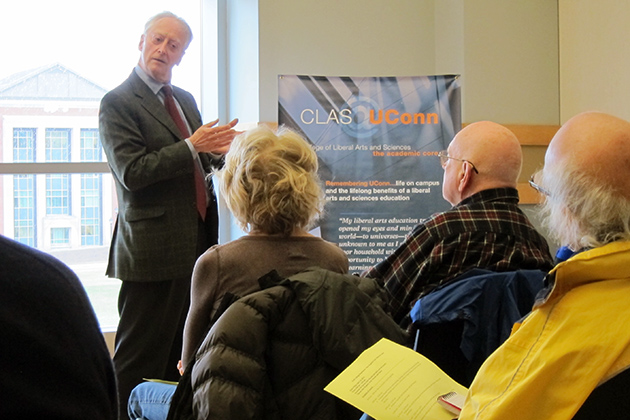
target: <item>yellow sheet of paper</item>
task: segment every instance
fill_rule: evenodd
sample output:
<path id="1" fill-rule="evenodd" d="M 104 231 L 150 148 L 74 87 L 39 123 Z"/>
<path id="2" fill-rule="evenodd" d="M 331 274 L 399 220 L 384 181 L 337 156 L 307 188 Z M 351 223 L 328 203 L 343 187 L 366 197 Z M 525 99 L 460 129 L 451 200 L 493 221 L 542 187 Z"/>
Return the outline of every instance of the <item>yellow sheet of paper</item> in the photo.
<path id="1" fill-rule="evenodd" d="M 457 417 L 436 403 L 438 396 L 453 391 L 466 395 L 467 389 L 453 380 L 432 362 L 422 355 L 409 348 L 405 347 L 384 338 L 366 350 L 347 368 L 330 383 L 326 386 L 325 390 L 354 406 L 378 420 L 450 420 Z"/>

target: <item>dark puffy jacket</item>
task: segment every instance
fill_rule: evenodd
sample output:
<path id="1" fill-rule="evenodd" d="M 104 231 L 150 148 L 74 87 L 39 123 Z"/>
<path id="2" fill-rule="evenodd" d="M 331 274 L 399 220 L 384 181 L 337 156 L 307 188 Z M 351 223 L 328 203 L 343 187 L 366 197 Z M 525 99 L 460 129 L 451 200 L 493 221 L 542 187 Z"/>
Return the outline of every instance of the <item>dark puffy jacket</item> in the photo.
<path id="1" fill-rule="evenodd" d="M 213 326 L 198 350 L 191 374 L 193 413 L 197 419 L 323 419 L 330 420 L 359 418 L 361 413 L 322 389 L 363 351 L 384 337 L 399 343 L 406 342 L 406 335 L 383 310 L 383 291 L 374 280 L 339 274 L 318 268 L 312 268 L 283 280 L 270 275 L 261 278 L 261 285 L 270 287 L 239 299 L 228 308 Z"/>

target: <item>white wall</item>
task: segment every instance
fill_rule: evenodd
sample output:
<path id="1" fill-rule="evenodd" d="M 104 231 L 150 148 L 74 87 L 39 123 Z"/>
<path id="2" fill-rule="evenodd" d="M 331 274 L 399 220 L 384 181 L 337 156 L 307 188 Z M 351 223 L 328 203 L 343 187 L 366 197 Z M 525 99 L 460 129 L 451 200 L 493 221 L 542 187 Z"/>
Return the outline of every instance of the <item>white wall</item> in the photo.
<path id="1" fill-rule="evenodd" d="M 259 0 L 260 62 L 260 121 L 277 121 L 277 76 L 281 74 L 301 74 L 339 76 L 405 76 L 431 74 L 435 73 L 434 4 L 433 0 L 322 0 L 314 1 L 292 0 Z"/>
<path id="2" fill-rule="evenodd" d="M 503 123 L 544 124 L 558 124 L 559 118 L 557 0 L 323 0 L 315 2 L 300 0 L 258 0 L 258 20 L 259 121 L 277 121 L 277 75 L 282 74 L 299 74 L 353 76 L 399 76 L 441 74 L 462 74 L 463 117 L 465 122 L 488 119 Z M 235 0 L 250 3 L 255 0 Z M 233 43 L 230 48 L 241 48 Z"/>
<path id="3" fill-rule="evenodd" d="M 630 49 L 628 45 L 630 41 L 630 3 L 626 1 L 612 0 L 559 0 L 560 18 L 559 22 L 560 44 L 561 121 L 563 122 L 580 112 L 591 110 L 597 110 L 610 113 L 630 121 L 630 79 L 628 75 L 630 68 Z"/>
<path id="4" fill-rule="evenodd" d="M 487 119 L 507 124 L 557 124 L 559 118 L 558 71 L 557 5 L 555 0 L 502 1 L 498 0 L 437 0 L 436 5 L 436 73 L 457 73 L 462 75 L 462 102 L 464 121 L 469 122 Z"/>
<path id="5" fill-rule="evenodd" d="M 558 124 L 583 110 L 598 109 L 630 120 L 630 79 L 627 74 L 630 63 L 630 50 L 627 46 L 630 35 L 630 3 L 616 0 L 368 0 L 229 0 L 242 8 L 240 13 L 258 9 L 258 21 L 252 25 L 251 19 L 232 18 L 241 23 L 240 28 L 253 28 L 258 37 L 257 50 L 250 45 L 252 36 L 239 35 L 228 47 L 242 56 L 254 60 L 248 64 L 232 62 L 239 67 L 238 73 L 233 67 L 229 94 L 231 116 L 246 115 L 246 120 L 275 121 L 277 117 L 277 74 L 310 74 L 359 76 L 382 75 L 462 74 L 463 117 L 465 122 L 488 119 L 507 124 Z M 239 77 L 244 68 L 249 72 L 247 77 Z M 249 90 L 237 88 L 241 80 Z"/>
<path id="6" fill-rule="evenodd" d="M 558 124 L 559 118 L 557 9 L 557 0 L 466 0 L 464 11 L 464 50 L 456 53 L 464 55 L 464 77 L 463 82 L 465 98 L 464 107 L 465 122 L 487 119 L 502 123 L 529 124 Z"/>

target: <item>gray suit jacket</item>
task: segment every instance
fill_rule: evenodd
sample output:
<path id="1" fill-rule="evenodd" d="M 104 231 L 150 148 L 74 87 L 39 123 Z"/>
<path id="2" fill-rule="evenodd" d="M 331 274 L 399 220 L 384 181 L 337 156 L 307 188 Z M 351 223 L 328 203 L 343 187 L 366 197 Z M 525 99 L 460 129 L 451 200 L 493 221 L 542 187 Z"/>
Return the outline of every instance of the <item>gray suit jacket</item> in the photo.
<path id="1" fill-rule="evenodd" d="M 111 245 L 107 275 L 128 281 L 158 281 L 189 277 L 197 257 L 199 221 L 195 203 L 194 164 L 191 152 L 187 144 L 182 140 L 177 127 L 158 98 L 134 71 L 127 80 L 104 96 L 101 102 L 99 118 L 100 137 L 116 186 L 119 208 Z M 203 124 L 194 97 L 184 90 L 174 87 L 174 95 L 181 107 L 193 131 Z M 211 200 L 207 215 L 206 232 L 210 244 L 217 243 L 217 212 L 216 201 Z M 202 163 L 210 170 L 211 161 L 209 155 L 201 154 Z"/>

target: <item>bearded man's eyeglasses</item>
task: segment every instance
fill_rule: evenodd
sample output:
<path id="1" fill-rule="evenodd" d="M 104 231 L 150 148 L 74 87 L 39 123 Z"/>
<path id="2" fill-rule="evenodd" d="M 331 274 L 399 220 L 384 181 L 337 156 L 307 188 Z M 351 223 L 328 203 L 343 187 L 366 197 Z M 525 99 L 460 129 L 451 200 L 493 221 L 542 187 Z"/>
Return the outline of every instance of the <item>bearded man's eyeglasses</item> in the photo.
<path id="1" fill-rule="evenodd" d="M 551 195 L 549 191 L 543 187 L 537 184 L 534 179 L 534 175 L 532 175 L 529 180 L 529 185 L 537 191 L 542 194 L 549 197 Z"/>

